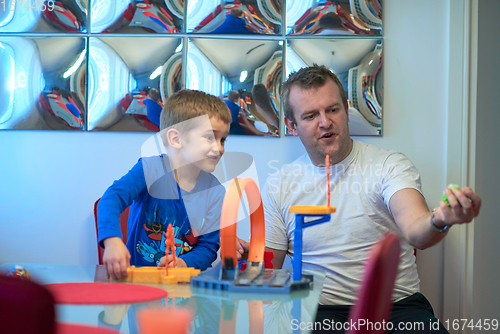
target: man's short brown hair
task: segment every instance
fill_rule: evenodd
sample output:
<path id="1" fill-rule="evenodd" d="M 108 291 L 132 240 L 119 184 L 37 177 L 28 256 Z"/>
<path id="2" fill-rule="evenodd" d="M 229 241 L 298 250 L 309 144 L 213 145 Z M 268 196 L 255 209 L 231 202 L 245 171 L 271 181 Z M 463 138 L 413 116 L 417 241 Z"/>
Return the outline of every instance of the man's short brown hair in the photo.
<path id="1" fill-rule="evenodd" d="M 167 99 L 160 116 L 160 128 L 163 134 L 167 131 L 162 131 L 172 127 L 176 128 L 182 123 L 180 131 L 188 131 L 197 124 L 185 121 L 207 114 L 210 118 L 215 117 L 227 124 L 230 124 L 232 120 L 231 114 L 228 107 L 220 98 L 200 91 L 183 89 L 172 95 Z M 164 143 L 166 142 L 162 135 Z"/>
<path id="2" fill-rule="evenodd" d="M 337 76 L 329 69 L 323 65 L 312 64 L 314 65 L 312 66 L 298 70 L 300 71 L 293 72 L 282 86 L 281 101 L 283 105 L 284 115 L 296 125 L 296 121 L 293 108 L 290 102 L 290 91 L 293 86 L 297 86 L 301 89 L 306 90 L 322 87 L 328 79 L 331 79 L 339 88 L 340 93 L 343 105 L 347 108 L 347 95 Z"/>

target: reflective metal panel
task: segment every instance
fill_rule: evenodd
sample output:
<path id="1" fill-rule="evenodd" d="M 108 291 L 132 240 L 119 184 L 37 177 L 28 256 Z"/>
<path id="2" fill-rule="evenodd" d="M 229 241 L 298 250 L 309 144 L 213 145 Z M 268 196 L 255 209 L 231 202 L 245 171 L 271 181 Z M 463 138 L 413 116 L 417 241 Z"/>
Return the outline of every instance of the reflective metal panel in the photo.
<path id="1" fill-rule="evenodd" d="M 88 0 L 60 0 L 56 1 L 50 0 L 0 0 L 0 33 L 40 32 L 47 33 L 55 33 L 59 32 L 70 33 L 83 33 L 87 32 L 87 16 Z"/>
<path id="2" fill-rule="evenodd" d="M 287 62 L 286 70 L 288 75 L 304 67 L 310 66 L 314 63 L 328 67 L 337 75 L 348 95 L 350 121 L 349 126 L 351 135 L 377 135 L 381 134 L 382 114 L 383 90 L 382 53 L 383 46 L 382 40 L 372 39 L 294 39 L 288 41 L 286 58 Z"/>
<path id="3" fill-rule="evenodd" d="M 182 72 L 182 46 L 180 38 L 132 37 L 94 37 L 90 39 L 89 60 L 89 99 L 88 130 L 133 131 L 159 131 L 158 117 L 163 101 L 174 92 L 182 88 L 181 80 Z M 150 106 L 150 101 L 155 99 L 153 93 L 156 89 L 159 94 L 159 100 Z M 152 111 L 156 116 L 152 117 Z"/>
<path id="4" fill-rule="evenodd" d="M 277 34 L 281 33 L 281 24 L 282 0 L 264 0 L 232 1 L 223 2 L 219 0 L 188 0 L 188 23 L 187 32 L 192 33 L 217 34 Z"/>
<path id="5" fill-rule="evenodd" d="M 191 38 L 188 49 L 187 76 L 187 88 L 201 90 L 222 98 L 236 104 L 233 114 L 232 134 L 241 134 L 278 136 L 280 102 L 279 97 L 282 79 L 281 71 L 282 67 L 282 41 L 210 39 Z M 239 96 L 233 92 L 238 92 Z"/>
<path id="6" fill-rule="evenodd" d="M 327 1 L 305 0 L 298 1 L 294 0 L 287 0 L 286 25 L 286 33 L 290 35 L 296 34 L 309 35 L 382 35 L 382 0 L 347 0 Z"/>
<path id="7" fill-rule="evenodd" d="M 86 91 L 85 87 L 86 77 L 86 44 L 84 38 L 68 37 L 33 38 L 11 37 L 2 37 L 0 41 L 0 129 L 83 130 L 85 117 Z"/>
<path id="8" fill-rule="evenodd" d="M 164 34 L 171 33 L 179 33 L 183 31 L 184 13 L 183 0 L 144 0 L 140 1 L 120 0 L 113 1 L 105 0 L 92 0 L 91 5 L 91 33 L 160 33 Z"/>

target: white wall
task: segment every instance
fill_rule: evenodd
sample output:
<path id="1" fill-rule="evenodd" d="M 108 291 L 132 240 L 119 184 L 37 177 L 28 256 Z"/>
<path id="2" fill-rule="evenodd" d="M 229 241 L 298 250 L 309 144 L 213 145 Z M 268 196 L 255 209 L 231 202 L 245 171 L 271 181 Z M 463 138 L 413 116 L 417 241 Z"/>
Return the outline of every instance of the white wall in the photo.
<path id="1" fill-rule="evenodd" d="M 499 319 L 500 301 L 500 290 L 498 286 L 500 271 L 498 256 L 500 252 L 500 228 L 497 207 L 500 198 L 499 194 L 500 182 L 498 175 L 500 168 L 500 152 L 498 145 L 500 138 L 500 133 L 497 128 L 500 123 L 500 97 L 498 93 L 500 72 L 498 62 L 500 51 L 500 41 L 497 34 L 500 30 L 500 23 L 498 19 L 500 12 L 500 3 L 496 0 L 479 0 L 478 5 L 477 86 L 476 122 L 476 149 L 475 174 L 476 192 L 482 196 L 482 206 L 480 215 L 474 221 L 474 256 L 473 299 L 472 314 L 474 319 Z"/>
<path id="2" fill-rule="evenodd" d="M 139 158 L 141 145 L 150 135 L 141 133 L 87 133 L 56 131 L 1 131 L 0 136 L 0 222 L 2 230 L 0 236 L 0 262 L 44 262 L 86 264 L 94 264 L 97 260 L 93 211 L 94 202 L 114 180 L 125 174 Z M 447 111 L 448 1 L 433 1 L 387 0 L 384 4 L 384 80 L 385 84 L 383 138 L 361 137 L 356 139 L 382 147 L 402 151 L 412 160 L 421 172 L 424 192 L 430 207 L 436 206 L 445 184 L 446 124 Z M 274 165 L 289 162 L 305 152 L 298 138 L 274 138 L 234 137 L 228 141 L 226 151 L 243 151 L 254 156 L 261 186 L 271 169 L 268 164 L 270 160 L 279 160 Z M 442 260 L 442 246 L 418 253 L 418 262 L 422 291 L 431 301 L 437 314 L 441 314 Z"/>
<path id="3" fill-rule="evenodd" d="M 446 130 L 448 81 L 448 51 L 449 5 L 448 1 L 415 1 L 385 0 L 384 5 L 384 89 L 383 138 L 362 137 L 358 139 L 371 144 L 401 151 L 411 159 L 421 173 L 423 189 L 429 208 L 437 207 L 441 194 L 446 184 L 445 176 L 446 166 Z M 429 299 L 438 318 L 442 315 L 443 259 L 443 248 L 441 243 L 429 249 L 417 253 L 418 270 L 421 281 L 421 291 Z"/>

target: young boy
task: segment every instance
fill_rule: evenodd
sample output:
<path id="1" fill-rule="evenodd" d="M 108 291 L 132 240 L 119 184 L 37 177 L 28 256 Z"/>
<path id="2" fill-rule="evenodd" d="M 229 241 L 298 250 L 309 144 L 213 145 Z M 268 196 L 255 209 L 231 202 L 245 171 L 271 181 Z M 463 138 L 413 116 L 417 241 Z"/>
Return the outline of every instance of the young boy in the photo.
<path id="1" fill-rule="evenodd" d="M 231 90 L 228 94 L 228 99 L 223 102 L 228 106 L 231 113 L 232 119 L 230 126 L 230 134 L 246 134 L 243 128 L 239 123 L 239 119 L 238 118 L 241 112 L 241 107 L 240 109 L 239 102 L 240 96 L 239 92 L 235 90 Z"/>
<path id="2" fill-rule="evenodd" d="M 124 176 L 115 182 L 104 194 L 98 204 L 98 224 L 100 245 L 105 248 L 103 260 L 109 275 L 116 280 L 127 276 L 127 267 L 131 264 L 138 266 L 172 265 L 173 257 L 165 258 L 165 234 L 168 224 L 173 224 L 176 247 L 176 267 L 194 267 L 205 271 L 216 258 L 219 245 L 219 222 L 224 194 L 224 188 L 211 173 L 224 152 L 224 143 L 229 133 L 231 114 L 224 102 L 218 98 L 199 91 L 181 90 L 168 98 L 160 117 L 161 137 L 168 154 L 143 158 Z M 121 239 L 119 214 L 130 205 L 126 246 Z"/>
<path id="3" fill-rule="evenodd" d="M 159 127 L 160 127 L 160 117 L 162 109 L 161 97 L 160 93 L 157 89 L 153 88 L 152 87 L 149 91 L 149 98 L 142 101 L 146 105 L 147 111 L 147 115 L 150 121 Z"/>

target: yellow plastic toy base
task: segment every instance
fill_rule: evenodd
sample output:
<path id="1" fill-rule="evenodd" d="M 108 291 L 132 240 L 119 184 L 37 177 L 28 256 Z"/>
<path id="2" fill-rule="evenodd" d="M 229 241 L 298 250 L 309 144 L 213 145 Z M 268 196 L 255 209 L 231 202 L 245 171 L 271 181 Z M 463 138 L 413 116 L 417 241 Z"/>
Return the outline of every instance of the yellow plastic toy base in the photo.
<path id="1" fill-rule="evenodd" d="M 200 269 L 195 269 L 191 267 L 187 267 L 189 268 L 169 268 L 168 271 L 168 276 L 161 276 L 161 283 L 164 284 L 175 284 L 183 282 L 184 283 L 188 283 L 191 281 L 191 277 L 196 277 L 200 273 Z"/>
<path id="2" fill-rule="evenodd" d="M 190 283 L 192 275 L 193 276 L 197 277 L 201 270 L 190 267 L 186 268 L 168 268 L 168 276 L 165 276 L 165 267 L 138 267 L 132 266 L 127 269 L 128 276 L 125 278 L 117 281 L 123 282 L 138 283 L 165 284 Z"/>
<path id="3" fill-rule="evenodd" d="M 332 206 L 292 206 L 288 209 L 290 213 L 302 214 L 311 215 L 320 215 L 334 213 L 336 212 L 336 208 Z"/>

